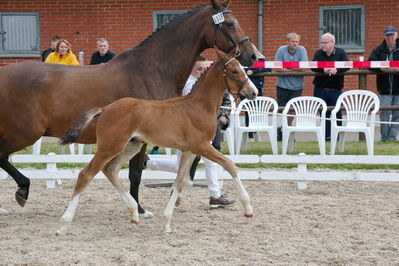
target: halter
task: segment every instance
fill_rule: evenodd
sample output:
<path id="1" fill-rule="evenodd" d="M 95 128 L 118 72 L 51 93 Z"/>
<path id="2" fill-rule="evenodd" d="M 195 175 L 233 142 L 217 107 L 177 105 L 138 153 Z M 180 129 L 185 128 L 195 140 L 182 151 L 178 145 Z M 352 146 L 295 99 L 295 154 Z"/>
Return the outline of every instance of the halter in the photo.
<path id="1" fill-rule="evenodd" d="M 237 46 L 238 45 L 246 41 L 250 41 L 250 38 L 247 36 L 237 41 L 234 41 L 229 33 L 225 29 L 223 24 L 225 20 L 223 14 L 228 13 L 232 13 L 232 11 L 227 9 L 222 11 L 218 13 L 213 7 L 212 10 L 214 14 L 212 17 L 215 25 L 217 25 L 220 30 L 221 28 L 221 30 L 226 37 L 231 48 L 231 50 L 230 51 L 236 48 Z M 237 57 L 241 56 L 241 54 L 239 54 L 235 57 Z"/>
<path id="2" fill-rule="evenodd" d="M 232 94 L 228 86 L 227 87 L 226 77 L 227 77 L 239 84 L 239 88 L 237 94 L 237 95 L 234 99 L 236 101 L 240 92 L 243 88 L 245 83 L 247 82 L 249 78 L 248 77 L 243 81 L 239 80 L 230 74 L 226 71 L 226 66 L 232 62 L 235 58 L 234 57 L 230 59 L 225 63 L 224 64 L 219 61 L 224 76 L 225 86 L 229 92 L 231 94 Z"/>

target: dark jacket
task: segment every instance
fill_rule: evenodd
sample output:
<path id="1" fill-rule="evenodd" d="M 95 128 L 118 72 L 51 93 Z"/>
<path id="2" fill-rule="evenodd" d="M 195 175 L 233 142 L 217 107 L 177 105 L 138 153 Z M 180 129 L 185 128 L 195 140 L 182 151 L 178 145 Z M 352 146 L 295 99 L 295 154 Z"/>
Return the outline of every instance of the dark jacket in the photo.
<path id="1" fill-rule="evenodd" d="M 315 87 L 324 88 L 331 88 L 335 89 L 340 90 L 344 87 L 344 76 L 331 75 L 333 76 L 315 76 L 313 83 Z M 333 53 L 329 56 L 324 52 L 320 49 L 315 52 L 313 59 L 313 61 L 349 61 L 345 50 L 341 48 L 335 47 Z M 324 73 L 323 68 L 312 68 L 311 70 L 315 72 Z M 337 68 L 337 74 L 350 70 L 347 68 Z"/>
<path id="2" fill-rule="evenodd" d="M 258 96 L 263 96 L 264 77 L 265 76 L 254 76 L 254 74 L 265 72 L 269 72 L 272 70 L 269 68 L 245 68 L 246 72 L 249 70 L 252 70 L 253 74 L 250 76 L 249 77 L 251 81 L 252 81 L 258 90 Z M 259 61 L 266 61 L 266 59 L 262 58 L 260 58 Z"/>
<path id="3" fill-rule="evenodd" d="M 380 94 L 385 95 L 399 95 L 399 74 L 377 74 L 377 89 Z M 399 61 L 399 39 L 396 40 L 396 45 L 395 50 L 391 51 L 387 48 L 385 40 L 378 46 L 373 50 L 368 60 L 371 61 Z M 382 72 L 380 68 L 374 68 L 370 70 L 380 73 Z"/>
<path id="4" fill-rule="evenodd" d="M 90 61 L 90 65 L 93 65 L 105 63 L 112 59 L 116 54 L 110 50 L 109 49 L 105 55 L 106 56 L 101 56 L 99 52 L 98 51 L 93 53 L 93 54 Z"/>
<path id="5" fill-rule="evenodd" d="M 45 61 L 49 54 L 55 51 L 54 49 L 50 48 L 46 49 L 48 50 L 43 51 L 42 55 L 41 56 L 41 61 L 44 62 L 45 62 Z"/>
<path id="6" fill-rule="evenodd" d="M 228 121 L 226 125 L 224 125 L 220 123 L 217 124 L 221 127 L 221 129 L 225 130 L 229 125 L 229 118 L 227 114 L 230 110 L 223 108 L 222 107 L 219 111 L 218 116 L 217 114 L 218 122 L 219 122 L 219 118 L 222 116 L 224 116 Z M 228 91 L 226 90 L 225 89 L 221 105 L 223 107 L 231 107 L 230 95 Z"/>

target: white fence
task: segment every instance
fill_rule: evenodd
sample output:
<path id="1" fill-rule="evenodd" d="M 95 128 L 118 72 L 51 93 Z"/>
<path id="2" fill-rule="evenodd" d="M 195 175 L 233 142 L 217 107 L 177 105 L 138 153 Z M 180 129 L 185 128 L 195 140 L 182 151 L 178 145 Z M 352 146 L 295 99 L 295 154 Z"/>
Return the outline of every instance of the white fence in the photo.
<path id="1" fill-rule="evenodd" d="M 298 181 L 298 187 L 303 188 L 307 187 L 305 181 L 315 180 L 326 181 L 351 180 L 356 181 L 382 181 L 386 182 L 399 181 L 399 172 L 367 171 L 358 170 L 348 171 L 333 171 L 329 170 L 321 171 L 307 171 L 307 164 L 366 164 L 399 165 L 399 156 L 339 155 L 309 155 L 302 154 L 298 155 L 233 155 L 227 156 L 236 163 L 244 163 L 253 164 L 258 162 L 273 164 L 298 164 L 296 169 L 279 169 L 257 168 L 252 170 L 248 168 L 239 172 L 240 179 L 250 180 L 294 180 Z M 28 177 L 34 179 L 45 179 L 48 188 L 54 187 L 62 179 L 70 179 L 77 178 L 80 168 L 70 169 L 58 169 L 56 164 L 63 163 L 87 163 L 92 159 L 93 155 L 58 155 L 54 154 L 44 155 L 38 155 L 25 154 L 21 155 L 14 155 L 9 159 L 13 163 L 44 163 L 47 165 L 46 169 L 40 170 L 22 170 L 21 172 Z M 160 171 L 143 170 L 142 179 L 163 180 L 173 180 L 177 174 Z M 175 159 L 175 155 L 149 155 L 153 159 Z M 200 180 L 205 178 L 204 171 L 198 170 L 195 178 Z M 220 179 L 231 179 L 230 175 L 223 170 L 220 174 Z M 128 178 L 128 169 L 122 169 L 120 173 L 120 178 Z M 0 172 L 0 179 L 8 177 L 5 172 Z M 100 173 L 95 178 L 105 178 L 104 174 Z"/>

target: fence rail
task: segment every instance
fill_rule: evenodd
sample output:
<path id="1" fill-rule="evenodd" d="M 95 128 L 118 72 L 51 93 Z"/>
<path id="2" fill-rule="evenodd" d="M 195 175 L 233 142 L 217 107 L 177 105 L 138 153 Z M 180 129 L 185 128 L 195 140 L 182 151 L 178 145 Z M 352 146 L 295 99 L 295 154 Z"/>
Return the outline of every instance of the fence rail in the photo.
<path id="1" fill-rule="evenodd" d="M 233 155 L 227 156 L 236 163 L 240 163 L 255 164 L 259 163 L 274 164 L 297 164 L 297 169 L 279 169 L 278 171 L 266 168 L 250 169 L 241 170 L 239 173 L 240 178 L 244 180 L 287 180 L 298 181 L 298 188 L 302 189 L 306 187 L 306 181 L 314 180 L 323 181 L 369 181 L 392 182 L 399 182 L 399 172 L 374 172 L 357 170 L 353 171 L 307 171 L 308 164 L 350 164 L 399 165 L 399 156 L 361 155 L 310 155 L 301 154 L 297 155 Z M 10 157 L 10 161 L 14 163 L 44 163 L 48 166 L 43 170 L 22 170 L 21 172 L 30 178 L 35 179 L 45 179 L 48 188 L 52 188 L 61 183 L 61 179 L 76 179 L 81 168 L 67 169 L 58 169 L 56 164 L 63 163 L 88 163 L 94 155 L 58 155 L 51 153 L 47 155 L 16 154 Z M 174 180 L 177 174 L 160 171 L 156 171 L 144 170 L 142 178 L 152 180 Z M 150 155 L 150 159 L 176 159 L 176 155 Z M 219 176 L 220 179 L 231 179 L 230 175 L 226 172 L 222 171 Z M 201 180 L 205 179 L 204 171 L 197 171 L 196 179 Z M 128 170 L 125 169 L 120 172 L 120 177 L 124 179 L 128 179 Z M 0 172 L 0 180 L 7 177 L 6 172 Z M 104 174 L 100 173 L 95 178 L 105 178 Z"/>

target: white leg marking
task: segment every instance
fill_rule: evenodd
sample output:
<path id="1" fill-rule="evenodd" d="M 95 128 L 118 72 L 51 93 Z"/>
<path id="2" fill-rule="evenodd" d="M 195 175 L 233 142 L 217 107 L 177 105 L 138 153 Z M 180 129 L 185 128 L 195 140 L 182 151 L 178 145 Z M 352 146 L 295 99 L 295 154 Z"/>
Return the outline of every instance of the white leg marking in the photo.
<path id="1" fill-rule="evenodd" d="M 171 196 L 165 209 L 163 214 L 165 221 L 164 227 L 164 231 L 165 233 L 169 233 L 171 232 L 171 228 L 170 225 L 175 203 L 179 195 L 179 194 L 176 188 L 174 187 L 173 186 L 173 191 Z"/>
<path id="2" fill-rule="evenodd" d="M 139 221 L 138 205 L 137 203 L 131 195 L 127 192 L 122 192 L 124 193 L 120 193 L 123 199 L 126 203 L 128 205 L 128 209 L 132 216 L 131 221 L 132 224 L 134 225 L 138 225 Z"/>
<path id="3" fill-rule="evenodd" d="M 236 184 L 236 188 L 238 195 L 238 196 L 243 204 L 244 208 L 244 215 L 247 217 L 252 217 L 253 215 L 253 209 L 251 205 L 249 196 L 241 182 L 241 180 L 237 177 L 235 177 L 233 178 Z"/>
<path id="4" fill-rule="evenodd" d="M 61 225 L 60 229 L 56 232 L 56 235 L 65 235 L 68 227 L 72 221 L 78 204 L 80 195 L 78 193 L 70 202 L 67 209 L 64 213 L 61 218 Z"/>

